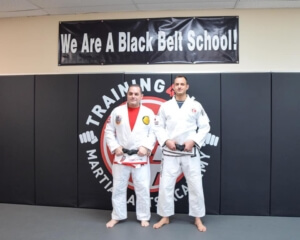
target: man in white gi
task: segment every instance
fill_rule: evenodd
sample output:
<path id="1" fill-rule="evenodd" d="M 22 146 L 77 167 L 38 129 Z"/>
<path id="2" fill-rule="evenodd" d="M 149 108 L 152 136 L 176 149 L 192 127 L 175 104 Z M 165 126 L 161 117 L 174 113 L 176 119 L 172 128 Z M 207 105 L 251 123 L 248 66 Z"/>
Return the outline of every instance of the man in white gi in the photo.
<path id="1" fill-rule="evenodd" d="M 154 114 L 152 110 L 142 105 L 141 100 L 143 96 L 141 89 L 139 85 L 131 85 L 128 90 L 127 95 L 127 104 L 116 107 L 112 112 L 105 129 L 105 139 L 110 150 L 114 155 L 114 163 L 112 167 L 113 182 L 112 199 L 112 204 L 113 208 L 111 220 L 106 224 L 107 228 L 111 228 L 120 221 L 127 218 L 127 190 L 129 179 L 131 173 L 136 196 L 136 211 L 137 219 L 141 222 L 141 226 L 145 227 L 149 226 L 150 214 L 150 180 L 151 176 L 150 171 L 149 157 L 156 140 L 152 127 L 154 118 Z"/>
<path id="2" fill-rule="evenodd" d="M 187 80 L 184 76 L 177 76 L 174 80 L 173 85 L 173 89 L 175 93 L 174 97 L 170 100 L 162 104 L 155 120 L 154 129 L 157 139 L 162 149 L 161 177 L 160 179 L 157 212 L 162 217 L 160 221 L 154 224 L 153 228 L 157 229 L 169 223 L 169 217 L 174 215 L 174 190 L 177 178 L 182 171 L 186 179 L 189 191 L 189 215 L 195 217 L 195 224 L 199 231 L 203 232 L 207 230 L 200 218 L 205 215 L 205 207 L 202 180 L 199 150 L 204 143 L 206 135 L 210 130 L 209 120 L 201 104 L 188 96 L 187 91 L 189 87 Z"/>

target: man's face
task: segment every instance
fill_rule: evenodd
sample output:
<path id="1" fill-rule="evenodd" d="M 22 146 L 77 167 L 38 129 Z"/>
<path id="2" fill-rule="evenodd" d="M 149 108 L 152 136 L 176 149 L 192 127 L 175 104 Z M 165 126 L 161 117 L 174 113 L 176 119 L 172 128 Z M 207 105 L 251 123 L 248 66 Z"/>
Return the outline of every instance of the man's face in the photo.
<path id="1" fill-rule="evenodd" d="M 179 77 L 175 79 L 173 84 L 173 88 L 176 95 L 179 96 L 185 95 L 189 87 L 189 86 L 186 81 L 187 80 L 183 77 Z"/>
<path id="2" fill-rule="evenodd" d="M 127 93 L 127 103 L 129 107 L 135 108 L 140 106 L 141 98 L 142 100 L 143 94 L 141 92 L 139 87 L 133 86 L 131 87 L 130 87 Z"/>

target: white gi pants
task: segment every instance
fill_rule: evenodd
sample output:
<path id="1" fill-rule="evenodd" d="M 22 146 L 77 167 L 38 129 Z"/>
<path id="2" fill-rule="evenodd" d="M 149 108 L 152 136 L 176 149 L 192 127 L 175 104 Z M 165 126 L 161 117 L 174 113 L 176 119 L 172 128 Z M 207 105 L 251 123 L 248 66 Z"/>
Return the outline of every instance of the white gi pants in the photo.
<path id="1" fill-rule="evenodd" d="M 113 164 L 112 170 L 113 178 L 112 202 L 113 208 L 112 215 L 112 219 L 117 220 L 122 220 L 127 218 L 127 190 L 129 178 L 131 173 L 132 177 L 133 183 L 136 196 L 136 211 L 137 219 L 141 221 L 144 220 L 149 221 L 151 216 L 150 211 L 150 164 L 146 164 L 139 168 L 135 168 L 128 166 L 117 164 Z"/>
<path id="2" fill-rule="evenodd" d="M 168 217 L 174 214 L 174 193 L 176 181 L 177 177 L 180 175 L 181 171 L 183 172 L 187 182 L 189 194 L 189 215 L 195 217 L 201 217 L 205 216 L 205 208 L 203 188 L 202 181 L 200 159 L 198 151 L 196 149 L 197 155 L 196 157 L 186 156 L 176 157 L 163 155 L 161 175 L 159 186 L 159 191 L 157 208 L 157 212 L 160 216 L 164 217 Z"/>

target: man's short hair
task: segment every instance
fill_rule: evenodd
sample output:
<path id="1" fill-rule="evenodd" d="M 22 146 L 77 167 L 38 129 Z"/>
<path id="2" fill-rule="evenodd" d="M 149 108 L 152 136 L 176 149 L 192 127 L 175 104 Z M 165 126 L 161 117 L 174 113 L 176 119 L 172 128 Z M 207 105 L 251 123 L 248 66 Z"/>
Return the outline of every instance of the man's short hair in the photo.
<path id="1" fill-rule="evenodd" d="M 178 78 L 184 78 L 186 80 L 186 84 L 188 84 L 188 79 L 183 75 L 178 75 L 174 78 L 173 83 L 175 83 L 175 80 Z"/>
<path id="2" fill-rule="evenodd" d="M 143 94 L 141 87 L 139 84 L 131 84 L 128 89 L 127 94 L 129 90 L 131 87 L 138 87 L 140 89 L 140 93 Z"/>

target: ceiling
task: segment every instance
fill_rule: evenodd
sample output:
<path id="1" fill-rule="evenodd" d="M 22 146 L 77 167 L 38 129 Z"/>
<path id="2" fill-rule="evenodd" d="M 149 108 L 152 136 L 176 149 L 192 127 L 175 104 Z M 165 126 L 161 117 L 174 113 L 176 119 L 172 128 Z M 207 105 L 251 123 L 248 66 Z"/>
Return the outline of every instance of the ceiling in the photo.
<path id="1" fill-rule="evenodd" d="M 122 12 L 126 11 L 130 12 L 143 11 L 165 11 L 217 9 L 244 9 L 285 8 L 300 8 L 300 0 L 0 0 L 0 18 L 15 17 L 34 16 L 57 15 L 92 13 L 111 12 Z"/>

